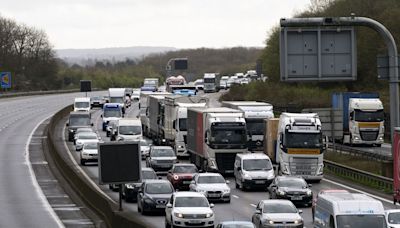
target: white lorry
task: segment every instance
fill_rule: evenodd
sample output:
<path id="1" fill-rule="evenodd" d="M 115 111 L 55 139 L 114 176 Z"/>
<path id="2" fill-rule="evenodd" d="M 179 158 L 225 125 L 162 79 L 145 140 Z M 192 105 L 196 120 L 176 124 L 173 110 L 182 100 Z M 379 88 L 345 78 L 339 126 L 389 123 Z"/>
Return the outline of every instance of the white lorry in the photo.
<path id="1" fill-rule="evenodd" d="M 274 118 L 273 107 L 271 104 L 263 102 L 249 101 L 222 101 L 222 107 L 226 107 L 236 109 L 244 112 L 245 117 L 246 121 L 247 131 L 249 135 L 250 141 L 248 142 L 248 146 L 249 150 L 254 151 L 262 151 L 264 143 L 264 130 L 265 126 L 264 121 L 266 119 Z"/>
<path id="2" fill-rule="evenodd" d="M 285 175 L 292 175 L 301 176 L 305 179 L 319 181 L 323 178 L 323 155 L 325 148 L 324 142 L 321 129 L 321 122 L 318 115 L 315 113 L 282 113 L 279 120 L 277 132 L 276 154 L 275 161 L 279 166 L 279 171 Z"/>
<path id="3" fill-rule="evenodd" d="M 122 107 L 122 113 L 125 114 L 126 107 L 125 96 L 125 88 L 109 88 L 109 103 L 116 103 L 120 104 L 120 107 Z"/>
<path id="4" fill-rule="evenodd" d="M 122 118 L 124 119 L 120 119 L 117 121 L 116 130 L 112 136 L 111 135 L 111 140 L 122 141 L 138 141 L 143 138 L 142 137 L 142 127 L 141 122 L 139 119 L 135 118 Z"/>
<path id="5" fill-rule="evenodd" d="M 188 156 L 186 147 L 187 139 L 187 109 L 196 107 L 201 108 L 207 107 L 209 102 L 208 98 L 205 98 L 197 96 L 190 97 L 182 95 L 169 95 L 165 96 L 164 103 L 163 122 L 162 131 L 162 135 L 161 137 L 165 139 L 167 144 L 172 146 L 176 152 L 177 156 Z"/>
<path id="6" fill-rule="evenodd" d="M 86 111 L 89 112 L 91 107 L 90 97 L 79 97 L 74 99 L 74 112 L 82 111 Z"/>
<path id="7" fill-rule="evenodd" d="M 211 93 L 216 92 L 218 91 L 219 81 L 217 79 L 217 75 L 214 73 L 205 73 L 203 78 L 204 84 L 204 93 L 208 93 L 209 92 Z"/>
<path id="8" fill-rule="evenodd" d="M 247 151 L 247 139 L 246 124 L 243 112 L 234 109 L 226 108 L 188 108 L 187 133 L 187 149 L 190 154 L 190 161 L 197 166 L 200 170 L 207 171 L 211 171 L 223 173 L 233 173 L 234 169 L 234 162 L 237 153 L 242 153 Z"/>
<path id="9" fill-rule="evenodd" d="M 157 92 L 145 91 L 141 91 L 139 101 L 139 109 L 140 109 L 139 113 L 140 119 L 142 123 L 142 127 L 143 135 L 148 136 L 150 135 L 150 122 L 149 115 L 150 117 L 149 110 L 149 96 L 154 95 L 168 95 L 172 93 L 164 92 Z"/>

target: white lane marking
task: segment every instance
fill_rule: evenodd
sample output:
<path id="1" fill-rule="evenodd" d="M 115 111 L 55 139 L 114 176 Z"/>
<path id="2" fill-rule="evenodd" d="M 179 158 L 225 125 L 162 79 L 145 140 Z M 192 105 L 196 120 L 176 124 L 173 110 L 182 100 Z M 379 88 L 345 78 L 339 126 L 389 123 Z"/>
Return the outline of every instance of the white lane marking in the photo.
<path id="1" fill-rule="evenodd" d="M 393 201 L 377 196 L 371 194 L 363 191 L 361 190 L 356 189 L 339 183 L 324 178 L 322 181 L 326 181 L 327 182 L 341 187 L 350 190 L 364 194 L 379 200 L 385 202 L 389 203 L 393 203 Z"/>
<path id="2" fill-rule="evenodd" d="M 62 141 L 64 142 L 64 146 L 67 152 L 67 153 L 74 164 L 79 170 L 80 172 L 95 189 L 108 199 L 115 203 L 118 203 L 115 201 L 98 187 L 97 184 L 92 181 L 92 180 L 81 167 L 82 166 L 79 166 L 77 162 L 73 156 L 67 145 L 66 141 L 65 136 L 66 125 L 64 124 L 62 132 Z"/>
<path id="3" fill-rule="evenodd" d="M 237 198 L 238 198 L 240 197 L 236 195 L 232 195 L 232 197 Z"/>
<path id="4" fill-rule="evenodd" d="M 38 181 L 32 167 L 32 165 L 29 158 L 30 157 L 29 146 L 30 143 L 32 139 L 34 133 L 37 129 L 42 123 L 53 115 L 49 115 L 49 116 L 40 121 L 34 128 L 31 132 L 26 143 L 25 148 L 25 163 L 27 164 L 29 172 L 30 177 L 34 188 L 42 203 L 44 207 L 49 213 L 59 227 L 65 227 L 64 225 L 53 209 L 50 205 L 41 188 L 38 183 Z"/>
<path id="5" fill-rule="evenodd" d="M 250 206 L 255 207 L 257 206 L 254 204 L 250 204 Z"/>

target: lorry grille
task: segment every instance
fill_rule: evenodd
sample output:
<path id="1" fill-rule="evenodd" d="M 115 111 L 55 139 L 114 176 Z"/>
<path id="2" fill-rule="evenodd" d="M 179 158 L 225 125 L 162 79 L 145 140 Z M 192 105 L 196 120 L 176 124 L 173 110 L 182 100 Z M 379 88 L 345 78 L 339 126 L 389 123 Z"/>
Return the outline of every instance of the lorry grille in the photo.
<path id="1" fill-rule="evenodd" d="M 318 167 L 318 158 L 310 158 L 294 157 L 292 161 L 289 166 L 290 166 L 290 170 L 292 175 L 316 175 L 316 174 Z"/>
<path id="2" fill-rule="evenodd" d="M 378 134 L 380 132 L 376 131 L 360 131 L 360 135 L 362 140 L 367 141 L 373 141 L 377 140 Z"/>
<path id="3" fill-rule="evenodd" d="M 217 153 L 215 154 L 216 158 L 216 162 L 218 167 L 219 172 L 224 173 L 233 173 L 234 168 L 234 164 L 236 155 L 236 153 Z"/>

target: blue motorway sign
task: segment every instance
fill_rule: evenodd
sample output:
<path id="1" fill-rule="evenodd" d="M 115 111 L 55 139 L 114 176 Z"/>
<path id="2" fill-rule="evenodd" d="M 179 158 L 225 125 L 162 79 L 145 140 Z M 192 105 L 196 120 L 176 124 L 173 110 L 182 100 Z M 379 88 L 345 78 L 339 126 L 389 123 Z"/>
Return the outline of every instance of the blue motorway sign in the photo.
<path id="1" fill-rule="evenodd" d="M 0 78 L 1 84 L 1 88 L 11 88 L 11 72 L 0 72 Z"/>

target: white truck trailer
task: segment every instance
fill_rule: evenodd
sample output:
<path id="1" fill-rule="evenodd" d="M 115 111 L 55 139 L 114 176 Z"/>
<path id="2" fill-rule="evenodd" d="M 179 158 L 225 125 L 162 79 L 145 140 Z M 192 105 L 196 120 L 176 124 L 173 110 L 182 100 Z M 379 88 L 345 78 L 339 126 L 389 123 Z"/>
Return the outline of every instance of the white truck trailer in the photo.
<path id="1" fill-rule="evenodd" d="M 150 135 L 150 128 L 149 109 L 149 96 L 152 95 L 168 95 L 172 93 L 162 92 L 157 92 L 143 91 L 140 93 L 139 104 L 139 116 L 142 123 L 142 127 L 143 135 L 148 136 Z"/>
<path id="2" fill-rule="evenodd" d="M 250 141 L 249 139 L 248 146 L 249 150 L 254 151 L 262 151 L 264 147 L 264 133 L 265 127 L 264 120 L 267 119 L 274 118 L 273 107 L 271 104 L 263 102 L 249 101 L 222 101 L 222 107 L 226 107 L 236 109 L 244 112 L 245 117 L 246 121 L 247 131 L 249 135 Z"/>
<path id="3" fill-rule="evenodd" d="M 237 153 L 242 153 L 247 151 L 247 135 L 246 124 L 243 112 L 234 109 L 224 108 L 189 108 L 188 113 L 187 128 L 188 126 L 187 137 L 187 149 L 190 154 L 190 161 L 197 166 L 200 170 L 224 173 L 233 173 L 235 157 Z"/>
<path id="4" fill-rule="evenodd" d="M 186 147 L 187 141 L 187 108 L 206 108 L 210 99 L 197 96 L 192 96 L 190 97 L 182 95 L 166 95 L 164 101 L 164 105 L 163 120 L 162 133 L 161 137 L 165 139 L 167 144 L 172 146 L 176 152 L 177 156 L 188 156 Z"/>

